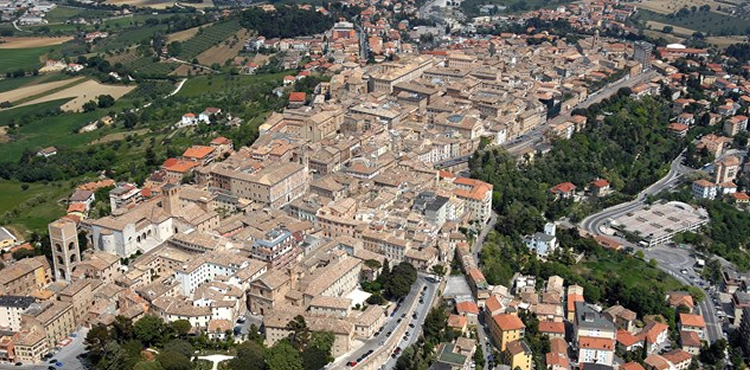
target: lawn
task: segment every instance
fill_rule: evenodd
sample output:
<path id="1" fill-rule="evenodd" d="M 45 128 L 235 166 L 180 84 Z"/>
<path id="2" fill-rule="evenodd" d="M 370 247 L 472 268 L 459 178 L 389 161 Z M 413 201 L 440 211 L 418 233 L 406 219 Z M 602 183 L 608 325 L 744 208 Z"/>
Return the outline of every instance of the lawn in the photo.
<path id="1" fill-rule="evenodd" d="M 20 69 L 29 70 L 40 68 L 41 64 L 40 57 L 50 51 L 53 47 L 40 47 L 38 48 L 16 49 L 4 49 L 0 52 L 2 56 L 0 59 L 0 73 L 4 74 L 4 73 Z"/>
<path id="2" fill-rule="evenodd" d="M 654 21 L 671 25 L 685 28 L 703 33 L 709 35 L 743 35 L 750 30 L 750 21 L 740 18 L 714 12 L 705 12 L 699 11 L 695 12 L 691 12 L 687 15 L 683 16 L 666 15 L 643 9 L 640 9 L 637 14 L 637 19 L 645 21 Z"/>
<path id="3" fill-rule="evenodd" d="M 246 75 L 232 76 L 228 78 L 224 76 L 214 76 L 210 75 L 193 77 L 188 80 L 177 95 L 184 97 L 195 97 L 214 92 L 225 90 L 230 88 L 245 87 L 249 85 L 258 84 L 274 81 L 281 81 L 282 77 L 290 73 L 284 72 L 274 74 Z"/>
<path id="4" fill-rule="evenodd" d="M 41 232 L 45 230 L 49 222 L 65 214 L 64 206 L 57 201 L 66 198 L 71 194 L 72 189 L 69 182 L 57 182 L 45 184 L 41 183 L 30 183 L 28 190 L 22 190 L 20 182 L 0 180 L 0 220 L 4 219 L 3 215 L 15 209 L 18 213 L 12 216 L 9 225 L 14 229 L 22 233 L 33 231 Z"/>

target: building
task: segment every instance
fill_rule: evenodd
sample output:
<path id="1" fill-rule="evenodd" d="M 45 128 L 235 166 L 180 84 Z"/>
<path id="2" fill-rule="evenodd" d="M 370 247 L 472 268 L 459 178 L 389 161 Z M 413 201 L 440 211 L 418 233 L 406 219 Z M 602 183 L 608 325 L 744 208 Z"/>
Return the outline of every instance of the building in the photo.
<path id="1" fill-rule="evenodd" d="M 523 340 L 517 340 L 512 342 L 508 343 L 507 348 L 507 356 L 508 356 L 511 369 L 531 370 L 532 356 L 533 353 L 527 343 Z"/>
<path id="2" fill-rule="evenodd" d="M 678 326 L 680 331 L 686 331 L 695 332 L 701 339 L 705 339 L 705 331 L 706 325 L 704 320 L 702 316 L 693 314 L 680 313 Z"/>
<path id="3" fill-rule="evenodd" d="M 692 185 L 693 196 L 699 199 L 715 199 L 717 195 L 718 190 L 718 186 L 714 183 L 711 182 L 704 179 L 700 179 L 694 181 Z"/>
<path id="4" fill-rule="evenodd" d="M 492 316 L 492 320 L 489 320 L 490 331 L 493 340 L 501 352 L 506 350 L 509 343 L 523 338 L 525 331 L 525 326 L 519 317 L 511 314 L 500 314 Z"/>
<path id="5" fill-rule="evenodd" d="M 53 257 L 54 272 L 56 280 L 71 280 L 73 267 L 77 263 L 81 262 L 80 249 L 78 243 L 78 231 L 75 223 L 67 219 L 60 219 L 49 224 L 48 227 Z"/>
<path id="6" fill-rule="evenodd" d="M 28 296 L 14 296 L 4 295 L 0 297 L 0 328 L 8 329 L 15 332 L 21 331 L 21 315 L 29 306 L 35 302 L 35 298 Z"/>
<path id="7" fill-rule="evenodd" d="M 553 223 L 546 223 L 544 229 L 544 233 L 537 232 L 531 236 L 527 237 L 524 241 L 527 247 L 528 248 L 536 253 L 538 257 L 544 258 L 557 249 L 558 245 L 557 240 L 555 235 L 556 231 L 556 225 Z"/>
<path id="8" fill-rule="evenodd" d="M 575 342 L 577 342 L 579 350 L 578 358 L 580 363 L 593 363 L 612 366 L 614 359 L 616 331 L 615 325 L 592 307 L 584 302 L 576 302 L 575 323 Z"/>
<path id="9" fill-rule="evenodd" d="M 27 296 L 44 288 L 52 281 L 51 269 L 45 256 L 38 256 L 36 257 L 23 259 L 12 264 L 12 265 L 5 267 L 0 275 L 0 294 L 4 295 L 23 296 Z"/>
<path id="10" fill-rule="evenodd" d="M 56 347 L 58 342 L 66 338 L 70 334 L 74 332 L 77 327 L 74 315 L 73 305 L 68 302 L 50 301 L 39 303 L 35 303 L 29 306 L 21 315 L 22 326 L 27 328 L 36 327 L 43 329 L 46 339 L 48 348 Z"/>
<path id="11" fill-rule="evenodd" d="M 289 203 L 304 194 L 307 189 L 308 179 L 308 172 L 306 167 L 300 164 L 292 162 L 287 162 L 276 165 L 269 166 L 256 171 L 247 171 L 225 167 L 223 163 L 217 163 L 196 175 L 200 183 L 205 183 L 209 186 L 227 190 L 239 198 L 248 200 L 277 209 Z"/>

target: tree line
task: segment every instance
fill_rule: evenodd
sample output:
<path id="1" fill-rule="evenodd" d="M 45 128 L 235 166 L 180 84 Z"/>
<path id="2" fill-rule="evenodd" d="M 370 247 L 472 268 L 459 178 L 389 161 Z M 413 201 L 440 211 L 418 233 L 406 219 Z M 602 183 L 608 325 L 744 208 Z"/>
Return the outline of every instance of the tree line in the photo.
<path id="1" fill-rule="evenodd" d="M 258 7 L 251 8 L 242 12 L 240 22 L 243 27 L 257 31 L 259 35 L 269 38 L 291 38 L 299 36 L 305 36 L 317 34 L 325 32 L 333 26 L 333 20 L 332 18 L 314 10 L 308 10 L 300 8 L 296 6 L 284 6 L 278 5 L 275 11 L 268 12 Z"/>

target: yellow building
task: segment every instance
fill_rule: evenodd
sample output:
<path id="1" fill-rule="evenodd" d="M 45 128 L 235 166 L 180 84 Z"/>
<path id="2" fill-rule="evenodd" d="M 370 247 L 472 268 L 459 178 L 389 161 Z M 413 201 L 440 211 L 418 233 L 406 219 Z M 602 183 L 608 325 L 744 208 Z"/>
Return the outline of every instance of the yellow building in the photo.
<path id="1" fill-rule="evenodd" d="M 531 370 L 532 352 L 528 345 L 525 341 L 521 340 L 517 340 L 507 344 L 507 350 L 506 355 L 509 361 L 511 369 Z"/>
<path id="2" fill-rule="evenodd" d="M 519 340 L 524 337 L 525 326 L 518 316 L 507 314 L 501 314 L 492 316 L 492 320 L 489 320 L 490 326 L 490 332 L 495 343 L 501 351 L 505 351 L 509 343 Z"/>
<path id="3" fill-rule="evenodd" d="M 44 256 L 38 256 L 36 257 L 23 259 L 5 268 L 0 276 L 0 294 L 5 295 L 24 296 L 29 295 L 47 286 L 51 281 L 51 270 L 49 264 Z"/>

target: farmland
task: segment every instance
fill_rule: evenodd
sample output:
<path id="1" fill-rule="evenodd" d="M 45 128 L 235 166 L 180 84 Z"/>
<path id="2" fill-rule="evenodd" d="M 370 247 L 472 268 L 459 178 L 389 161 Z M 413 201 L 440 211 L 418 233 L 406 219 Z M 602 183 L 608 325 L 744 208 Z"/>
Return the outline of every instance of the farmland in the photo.
<path id="1" fill-rule="evenodd" d="M 94 18 L 105 18 L 114 14 L 110 11 L 67 7 L 63 6 L 58 6 L 48 12 L 45 18 L 50 23 L 62 23 L 71 19 L 84 17 L 89 19 Z"/>
<path id="2" fill-rule="evenodd" d="M 750 21 L 716 12 L 706 11 L 689 12 L 687 15 L 681 16 L 666 15 L 643 9 L 638 11 L 637 16 L 638 19 L 646 22 L 651 21 L 662 23 L 700 32 L 709 35 L 740 35 L 750 31 Z"/>
<path id="3" fill-rule="evenodd" d="M 4 73 L 21 69 L 36 69 L 41 66 L 41 57 L 49 51 L 50 47 L 39 47 L 35 48 L 13 49 L 3 49 L 2 52 L 3 57 L 0 60 L 0 73 Z"/>
<path id="4" fill-rule="evenodd" d="M 233 88 L 243 87 L 270 82 L 280 82 L 283 77 L 289 73 L 283 72 L 282 73 L 262 75 L 244 75 L 227 77 L 211 76 L 202 76 L 190 78 L 177 95 L 183 97 L 195 97 L 214 92 L 221 91 L 227 91 Z"/>
<path id="5" fill-rule="evenodd" d="M 15 210 L 16 214 L 11 218 L 9 226 L 17 232 L 36 231 L 43 231 L 51 220 L 64 215 L 64 209 L 57 201 L 68 197 L 71 190 L 68 183 L 60 181 L 46 184 L 38 183 L 26 184 L 30 187 L 23 191 L 21 182 L 0 180 L 0 221 L 4 220 L 8 213 Z"/>
<path id="6" fill-rule="evenodd" d="M 89 80 L 68 88 L 49 94 L 43 96 L 23 104 L 19 106 L 32 105 L 52 101 L 57 101 L 61 99 L 69 99 L 69 101 L 59 107 L 65 111 L 77 112 L 81 110 L 83 105 L 87 102 L 94 99 L 100 95 L 110 95 L 117 100 L 137 87 L 134 85 L 127 86 L 119 85 L 105 85 L 93 80 Z"/>
<path id="7" fill-rule="evenodd" d="M 215 63 L 223 64 L 226 60 L 232 59 L 237 56 L 239 52 L 243 49 L 244 45 L 243 41 L 249 37 L 249 32 L 246 30 L 242 30 L 238 32 L 236 37 L 226 39 L 218 45 L 212 47 L 197 56 L 199 62 L 204 65 L 211 65 Z"/>
<path id="8" fill-rule="evenodd" d="M 59 73 L 51 73 L 49 74 L 45 74 L 34 76 L 10 78 L 0 80 L 0 93 L 10 91 L 15 89 L 44 83 L 57 81 L 69 78 L 67 75 Z"/>
<path id="9" fill-rule="evenodd" d="M 68 36 L 64 37 L 11 37 L 2 39 L 0 45 L 0 49 L 21 49 L 43 47 L 62 44 L 73 39 L 72 37 Z"/>
<path id="10" fill-rule="evenodd" d="M 77 83 L 83 82 L 81 77 L 73 78 L 57 81 L 38 84 L 22 87 L 6 92 L 0 93 L 0 102 L 6 102 L 16 103 L 16 102 L 32 98 L 54 91 L 67 86 L 71 86 Z"/>
<path id="11" fill-rule="evenodd" d="M 197 33 L 196 36 L 183 43 L 181 52 L 179 58 L 188 61 L 196 57 L 203 52 L 216 45 L 231 35 L 240 30 L 240 26 L 238 20 L 233 20 L 231 21 L 217 23 Z"/>

